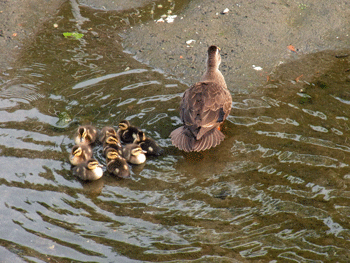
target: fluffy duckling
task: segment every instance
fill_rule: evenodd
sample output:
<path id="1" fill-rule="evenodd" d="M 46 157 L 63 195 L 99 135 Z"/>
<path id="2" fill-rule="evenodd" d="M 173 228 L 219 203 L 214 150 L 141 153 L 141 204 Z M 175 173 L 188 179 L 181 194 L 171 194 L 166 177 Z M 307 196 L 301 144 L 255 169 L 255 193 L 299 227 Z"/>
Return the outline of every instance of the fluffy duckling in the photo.
<path id="1" fill-rule="evenodd" d="M 219 130 L 219 126 L 223 123 L 231 111 L 232 97 L 222 74 L 219 70 L 219 66 L 221 62 L 220 49 L 216 46 L 210 46 L 208 50 L 207 67 L 206 71 L 199 82 L 198 82 L 185 91 L 180 104 L 180 115 L 183 125 L 171 132 L 170 136 L 173 145 L 186 152 L 201 151 L 214 147 L 221 143 L 224 139 L 224 134 Z"/>
<path id="2" fill-rule="evenodd" d="M 155 140 L 149 137 L 146 137 L 145 133 L 143 131 L 139 131 L 135 140 L 134 143 L 140 145 L 143 150 L 146 151 L 146 155 L 161 155 L 164 151 L 156 142 Z"/>
<path id="3" fill-rule="evenodd" d="M 125 143 L 133 143 L 136 138 L 137 134 L 140 130 L 136 127 L 131 125 L 129 121 L 125 120 L 123 120 L 118 124 L 118 128 L 119 127 L 117 132 L 119 136 L 121 141 Z"/>
<path id="4" fill-rule="evenodd" d="M 126 178 L 130 176 L 130 169 L 128 165 L 126 160 L 121 156 L 118 153 L 115 149 L 109 148 L 109 150 L 106 155 L 107 161 L 107 171 L 112 174 L 118 177 L 122 178 Z"/>
<path id="5" fill-rule="evenodd" d="M 99 164 L 97 160 L 93 159 L 91 159 L 86 162 L 82 163 L 77 166 L 76 165 L 73 169 L 73 174 L 75 175 L 82 180 L 90 180 L 88 181 L 96 180 L 102 177 L 103 173 L 102 166 L 103 168 L 103 166 Z"/>
<path id="6" fill-rule="evenodd" d="M 106 158 L 106 163 L 107 163 L 112 159 L 114 158 L 110 158 L 108 157 L 114 156 L 121 155 L 117 149 L 110 147 L 107 146 L 104 150 L 104 155 Z"/>
<path id="7" fill-rule="evenodd" d="M 76 145 L 72 147 L 71 153 L 69 159 L 70 163 L 75 166 L 87 161 L 88 160 L 92 158 L 93 153 L 91 148 L 90 145 L 84 144 L 79 144 L 81 145 Z"/>
<path id="8" fill-rule="evenodd" d="M 136 144 L 128 144 L 123 148 L 122 155 L 129 163 L 136 164 L 141 164 L 145 162 L 146 160 L 145 151 L 142 150 L 141 146 L 140 146 Z"/>
<path id="9" fill-rule="evenodd" d="M 83 126 L 79 126 L 76 133 L 75 138 L 74 140 L 76 144 L 93 144 L 95 141 L 97 137 L 98 132 L 96 128 L 90 125 L 87 125 Z"/>
<path id="10" fill-rule="evenodd" d="M 105 157 L 106 155 L 106 149 L 111 148 L 112 148 L 116 149 L 119 153 L 121 156 L 122 152 L 122 145 L 120 143 L 118 136 L 117 136 L 112 135 L 108 136 L 103 144 L 103 150 Z"/>
<path id="11" fill-rule="evenodd" d="M 108 137 L 113 135 L 114 136 L 118 136 L 116 131 L 113 127 L 107 126 L 101 129 L 100 134 L 99 134 L 98 138 L 101 144 L 103 144 L 107 138 Z"/>

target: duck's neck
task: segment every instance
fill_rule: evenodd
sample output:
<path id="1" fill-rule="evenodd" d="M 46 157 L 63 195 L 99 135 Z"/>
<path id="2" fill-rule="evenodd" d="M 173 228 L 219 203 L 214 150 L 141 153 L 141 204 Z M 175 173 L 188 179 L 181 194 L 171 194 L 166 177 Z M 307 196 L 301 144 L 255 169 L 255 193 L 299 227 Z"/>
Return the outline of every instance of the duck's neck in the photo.
<path id="1" fill-rule="evenodd" d="M 207 70 L 202 76 L 200 81 L 211 81 L 216 83 L 226 88 L 227 88 L 225 80 L 222 74 L 219 70 L 218 67 L 211 67 L 208 62 Z"/>

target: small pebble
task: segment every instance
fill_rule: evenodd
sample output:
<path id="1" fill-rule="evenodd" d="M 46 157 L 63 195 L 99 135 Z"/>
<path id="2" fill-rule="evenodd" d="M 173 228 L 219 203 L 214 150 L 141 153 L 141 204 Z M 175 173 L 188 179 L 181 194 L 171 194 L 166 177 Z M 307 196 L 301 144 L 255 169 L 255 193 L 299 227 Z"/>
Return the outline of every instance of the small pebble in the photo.
<path id="1" fill-rule="evenodd" d="M 229 12 L 229 10 L 230 9 L 226 8 L 220 13 L 225 14 Z"/>
<path id="2" fill-rule="evenodd" d="M 178 16 L 176 15 L 170 15 L 165 19 L 167 22 L 168 23 L 173 23 L 175 18 Z"/>
<path id="3" fill-rule="evenodd" d="M 263 69 L 262 67 L 258 66 L 252 65 L 253 69 L 259 71 Z"/>

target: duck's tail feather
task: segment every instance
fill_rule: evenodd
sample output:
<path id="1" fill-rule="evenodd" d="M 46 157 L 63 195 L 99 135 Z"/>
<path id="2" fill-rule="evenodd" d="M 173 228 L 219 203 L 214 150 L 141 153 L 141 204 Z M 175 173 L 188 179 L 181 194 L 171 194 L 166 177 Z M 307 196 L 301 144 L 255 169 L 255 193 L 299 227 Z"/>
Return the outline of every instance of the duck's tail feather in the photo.
<path id="1" fill-rule="evenodd" d="M 216 146 L 222 142 L 225 136 L 222 132 L 215 128 L 209 131 L 205 134 L 197 141 L 194 136 L 189 129 L 183 126 L 178 128 L 171 132 L 170 136 L 173 145 L 182 150 L 186 152 L 196 151 L 197 152 L 206 150 Z"/>

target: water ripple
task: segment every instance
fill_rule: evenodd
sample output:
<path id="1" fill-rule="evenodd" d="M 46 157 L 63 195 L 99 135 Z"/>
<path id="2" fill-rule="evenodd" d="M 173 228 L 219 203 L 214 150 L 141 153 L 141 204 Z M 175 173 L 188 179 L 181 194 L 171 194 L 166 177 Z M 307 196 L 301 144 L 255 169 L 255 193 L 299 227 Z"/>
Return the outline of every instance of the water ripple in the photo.
<path id="1" fill-rule="evenodd" d="M 122 72 L 110 74 L 108 74 L 104 76 L 94 78 L 84 81 L 81 82 L 77 84 L 72 87 L 73 91 L 75 89 L 87 88 L 86 87 L 92 86 L 99 83 L 100 82 L 107 80 L 125 75 L 130 75 L 137 74 L 149 71 L 145 69 L 133 69 L 131 70 L 130 70 Z"/>
<path id="2" fill-rule="evenodd" d="M 298 163 L 315 166 L 320 166 L 338 168 L 343 168 L 348 166 L 348 165 L 337 160 L 337 159 L 325 156 L 306 154 L 301 154 L 287 151 L 282 153 L 278 156 L 279 161 L 283 163 Z"/>
<path id="3" fill-rule="evenodd" d="M 295 126 L 299 126 L 298 122 L 289 118 L 281 118 L 275 119 L 271 117 L 267 116 L 251 117 L 230 116 L 228 116 L 227 120 L 237 125 L 251 126 L 259 123 L 268 124 L 270 125 L 275 123 L 282 124 L 290 124 Z"/>
<path id="4" fill-rule="evenodd" d="M 17 110 L 13 112 L 1 111 L 0 112 L 0 121 L 1 123 L 12 122 L 24 122 L 30 120 L 34 120 L 43 123 L 52 124 L 54 127 L 59 118 L 43 114 L 38 109 L 34 108 L 31 109 L 27 110 Z"/>
<path id="5" fill-rule="evenodd" d="M 333 149 L 341 150 L 346 152 L 350 152 L 350 147 L 343 145 L 337 144 L 331 141 L 317 138 L 303 136 L 303 135 L 294 134 L 290 134 L 281 132 L 272 132 L 260 131 L 256 131 L 257 134 L 260 134 L 265 135 L 269 137 L 272 137 L 284 139 L 288 139 L 300 142 L 321 146 Z"/>
<path id="6" fill-rule="evenodd" d="M 123 90 L 129 90 L 150 85 L 158 85 L 162 84 L 158 81 L 152 80 L 154 81 L 146 81 L 144 82 L 131 84 L 120 89 Z"/>
<path id="7" fill-rule="evenodd" d="M 11 101 L 18 101 L 22 102 L 27 103 L 41 99 L 46 97 L 44 95 L 40 93 L 39 89 L 36 85 L 32 84 L 16 84 L 12 85 L 7 85 L 1 88 L 0 93 L 0 97 L 3 98 L 7 98 Z"/>

